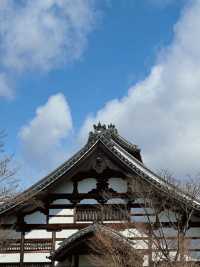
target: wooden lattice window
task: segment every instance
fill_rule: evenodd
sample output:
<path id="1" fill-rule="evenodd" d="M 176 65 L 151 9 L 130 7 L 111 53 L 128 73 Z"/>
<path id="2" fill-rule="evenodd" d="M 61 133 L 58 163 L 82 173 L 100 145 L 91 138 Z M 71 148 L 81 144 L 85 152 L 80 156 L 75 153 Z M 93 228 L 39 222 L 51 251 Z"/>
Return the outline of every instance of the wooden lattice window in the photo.
<path id="1" fill-rule="evenodd" d="M 100 205 L 102 206 L 94 205 L 96 206 L 90 205 L 82 205 L 84 206 L 79 206 L 76 208 L 75 217 L 75 221 L 81 221 L 85 222 L 90 221 L 121 221 L 126 220 L 128 219 L 128 215 L 129 213 L 126 206 L 124 205 Z"/>

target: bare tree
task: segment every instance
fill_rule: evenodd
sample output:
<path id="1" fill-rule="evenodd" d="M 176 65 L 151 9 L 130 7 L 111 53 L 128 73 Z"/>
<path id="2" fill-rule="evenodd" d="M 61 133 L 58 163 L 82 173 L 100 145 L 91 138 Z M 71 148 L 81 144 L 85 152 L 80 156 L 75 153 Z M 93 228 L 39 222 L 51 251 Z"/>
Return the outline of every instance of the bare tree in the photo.
<path id="1" fill-rule="evenodd" d="M 12 161 L 12 156 L 9 156 L 5 154 L 4 147 L 4 142 L 5 136 L 6 136 L 4 131 L 0 131 L 0 203 L 1 203 L 5 202 L 8 198 L 12 197 L 17 193 L 18 183 L 17 179 L 15 178 L 16 168 L 15 169 L 12 165 L 11 167 Z"/>
<path id="2" fill-rule="evenodd" d="M 143 240 L 144 247 L 142 251 L 149 256 L 149 266 L 170 267 L 190 267 L 199 266 L 193 260 L 190 251 L 191 240 L 187 235 L 192 217 L 195 216 L 196 208 L 194 204 L 198 198 L 200 193 L 200 186 L 197 181 L 190 177 L 187 181 L 179 182 L 167 171 L 162 171 L 161 175 L 163 183 L 162 190 L 154 185 L 146 184 L 140 180 L 130 183 L 131 191 L 130 197 L 133 202 L 140 199 L 139 207 L 143 214 L 143 222 L 128 219 L 122 222 L 123 226 L 119 226 L 128 232 L 127 239 L 133 237 L 136 243 L 132 242 L 116 242 L 108 235 L 100 231 L 95 236 L 95 241 L 90 244 L 95 253 L 88 257 L 95 267 L 111 266 L 119 267 L 128 266 L 139 267 L 141 263 L 138 259 L 142 256 L 136 249 L 138 240 L 145 236 Z M 116 204 L 114 209 L 118 208 L 124 217 L 124 213 L 130 214 L 128 207 L 127 210 Z M 116 225 L 112 225 L 115 229 L 120 228 Z M 101 212 L 103 212 L 104 207 L 101 207 Z M 109 211 L 112 213 L 112 206 Z M 172 236 L 168 233 L 172 231 Z M 148 245 L 148 249 L 144 248 Z M 108 207 L 106 210 L 108 214 Z"/>
<path id="3" fill-rule="evenodd" d="M 184 266 L 195 263 L 189 263 L 191 258 L 190 251 L 190 241 L 187 237 L 187 232 L 188 232 L 191 219 L 194 214 L 196 209 L 194 203 L 194 201 L 198 198 L 200 191 L 200 185 L 195 181 L 190 178 L 188 181 L 178 182 L 168 171 L 163 171 L 162 176 L 164 183 L 163 191 L 154 187 L 156 186 L 146 186 L 143 184 L 139 192 L 137 192 L 138 196 L 144 200 L 140 207 L 143 208 L 147 224 L 142 229 L 148 234 L 151 241 L 151 255 L 150 259 L 151 263 L 157 264 L 159 266 L 162 262 L 162 265 L 166 264 L 171 267 L 178 266 Z M 173 236 L 169 236 L 170 228 L 173 232 Z M 141 230 L 137 225 L 138 229 Z"/>
<path id="4" fill-rule="evenodd" d="M 16 171 L 17 169 L 13 167 L 12 156 L 8 156 L 5 152 L 4 147 L 4 141 L 6 136 L 4 131 L 0 131 L 0 205 L 2 205 L 6 202 L 11 200 L 19 192 L 18 187 L 19 184 L 17 179 L 15 177 Z M 0 230 L 0 246 L 1 248 L 5 248 L 10 245 L 9 244 L 9 240 L 10 240 L 16 237 L 15 236 L 13 236 L 12 226 L 11 229 L 6 229 Z M 2 224 L 2 220 L 1 219 L 0 224 L 1 225 Z"/>
<path id="5" fill-rule="evenodd" d="M 89 245 L 91 249 L 91 252 L 89 256 L 89 260 L 92 266 L 99 267 L 109 266 L 112 267 L 133 267 L 133 262 L 135 267 L 142 267 L 143 263 L 143 259 L 142 254 L 137 252 L 133 247 L 132 242 L 120 235 L 116 229 L 113 229 L 109 231 L 105 228 L 99 226 L 98 230 L 95 234 L 93 238 L 90 239 Z"/>

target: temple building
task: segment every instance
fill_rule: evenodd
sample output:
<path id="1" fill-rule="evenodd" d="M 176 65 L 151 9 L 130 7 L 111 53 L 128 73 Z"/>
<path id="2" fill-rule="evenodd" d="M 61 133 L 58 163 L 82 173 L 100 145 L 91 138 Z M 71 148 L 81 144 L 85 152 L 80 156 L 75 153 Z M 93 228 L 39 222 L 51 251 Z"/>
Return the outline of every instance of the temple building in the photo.
<path id="1" fill-rule="evenodd" d="M 151 188 L 151 196 L 155 197 L 158 208 L 162 206 L 161 203 L 163 198 L 167 199 L 166 211 L 161 208 L 158 213 L 162 215 L 162 227 L 169 231 L 168 240 L 174 240 L 173 225 L 177 225 L 175 216 L 173 216 L 174 209 L 169 211 L 169 192 L 174 192 L 174 187 L 169 183 L 146 167 L 143 162 L 140 150 L 137 145 L 131 143 L 120 136 L 115 126 L 111 124 L 107 126 L 99 124 L 94 126 L 94 130 L 89 135 L 87 143 L 77 153 L 48 175 L 19 195 L 0 206 L 0 213 L 2 241 L 0 248 L 0 266 L 11 267 L 17 266 L 36 267 L 64 266 L 69 267 L 92 267 L 88 257 L 89 249 L 89 239 L 100 229 L 120 242 L 130 242 L 130 246 L 133 246 L 135 250 L 142 251 L 143 259 L 141 265 L 150 266 L 154 259 L 155 248 L 152 241 L 152 232 L 143 231 L 137 225 L 153 223 L 153 226 L 159 229 L 158 216 L 149 211 L 148 218 L 144 208 L 144 201 L 138 192 L 142 190 L 142 184 L 146 188 Z M 187 221 L 187 228 L 183 225 L 181 229 L 187 229 L 187 238 L 190 242 L 190 260 L 197 260 L 200 256 L 200 202 L 182 191 L 176 190 L 176 194 L 171 193 L 176 210 L 186 205 L 188 210 L 192 211 L 188 222 L 183 215 L 182 222 Z M 175 251 L 177 247 L 172 247 L 171 251 Z"/>

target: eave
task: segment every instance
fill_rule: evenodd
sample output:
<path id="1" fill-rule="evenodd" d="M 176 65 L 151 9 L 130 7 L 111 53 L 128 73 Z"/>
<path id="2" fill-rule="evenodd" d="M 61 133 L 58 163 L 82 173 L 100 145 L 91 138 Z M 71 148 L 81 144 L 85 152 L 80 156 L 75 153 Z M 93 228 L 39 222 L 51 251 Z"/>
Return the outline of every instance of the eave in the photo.
<path id="1" fill-rule="evenodd" d="M 100 143 L 104 146 L 107 151 L 109 151 L 118 162 L 125 167 L 130 174 L 136 174 L 148 183 L 149 183 L 157 189 L 163 192 L 168 193 L 175 188 L 173 185 L 167 182 L 159 176 L 146 167 L 141 161 L 134 157 L 132 153 L 131 154 L 129 150 L 133 151 L 134 149 L 138 150 L 137 146 L 133 145 L 130 149 L 130 143 L 120 139 L 118 134 L 115 134 L 115 130 L 111 127 L 100 132 L 99 131 L 95 134 L 90 135 L 89 141 L 87 143 L 80 151 L 73 156 L 67 161 L 55 170 L 38 182 L 32 186 L 27 190 L 10 201 L 4 204 L 0 208 L 0 215 L 2 215 L 25 203 L 28 200 L 34 197 L 43 192 L 49 187 L 59 180 L 62 176 L 66 174 L 79 163 L 86 158 L 89 153 Z M 177 195 L 177 200 L 184 202 L 191 201 L 192 207 L 199 211 L 200 211 L 200 200 L 193 200 L 191 196 L 187 194 L 176 188 Z"/>

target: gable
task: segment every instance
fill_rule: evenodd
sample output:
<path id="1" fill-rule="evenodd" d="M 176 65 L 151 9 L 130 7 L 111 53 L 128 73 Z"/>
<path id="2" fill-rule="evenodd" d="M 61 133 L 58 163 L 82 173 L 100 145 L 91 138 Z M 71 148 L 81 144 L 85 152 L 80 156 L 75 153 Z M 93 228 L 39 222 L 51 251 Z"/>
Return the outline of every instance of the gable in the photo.
<path id="1" fill-rule="evenodd" d="M 128 187 L 128 181 L 126 173 L 125 168 L 121 168 L 116 160 L 113 159 L 112 154 L 109 154 L 102 145 L 99 144 L 90 154 L 87 158 L 80 162 L 78 168 L 75 168 L 74 172 L 70 175 L 65 175 L 55 183 L 48 189 L 48 203 L 55 207 L 61 205 L 98 205 L 103 203 L 112 204 L 124 204 L 126 203 Z M 57 218 L 55 222 L 58 222 Z M 63 222 L 67 221 L 63 219 Z M 51 222 L 54 220 L 50 220 Z"/>
<path id="2" fill-rule="evenodd" d="M 95 132 L 90 134 L 88 142 L 80 151 L 54 171 L 27 190 L 16 198 L 5 204 L 0 207 L 0 214 L 3 214 L 8 211 L 23 209 L 25 204 L 27 207 L 28 200 L 35 198 L 44 201 L 50 196 L 51 201 L 51 194 L 71 194 L 75 195 L 79 192 L 81 194 L 89 194 L 87 193 L 99 194 L 102 190 L 108 193 L 119 193 L 123 194 L 128 193 L 130 181 L 133 183 L 135 177 L 138 183 L 138 181 L 154 187 L 157 192 L 169 192 L 171 185 L 169 184 L 146 167 L 138 156 L 140 154 L 140 150 L 135 146 L 120 137 L 113 125 L 107 127 L 103 126 L 103 128 L 99 126 L 95 128 Z M 177 198 L 182 199 L 189 198 L 177 189 Z M 195 208 L 200 209 L 200 203 L 194 199 L 193 204 Z M 72 199 L 64 198 L 74 203 L 78 199 Z M 57 198 L 54 198 L 53 201 L 61 201 Z"/>

